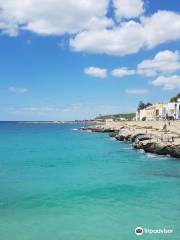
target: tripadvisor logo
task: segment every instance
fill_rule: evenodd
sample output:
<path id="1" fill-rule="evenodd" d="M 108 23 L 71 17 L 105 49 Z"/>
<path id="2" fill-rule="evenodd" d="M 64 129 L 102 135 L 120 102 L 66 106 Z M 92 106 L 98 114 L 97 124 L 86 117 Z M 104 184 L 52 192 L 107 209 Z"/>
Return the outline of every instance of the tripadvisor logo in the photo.
<path id="1" fill-rule="evenodd" d="M 175 231 L 172 229 L 162 228 L 152 229 L 148 228 L 136 227 L 135 230 L 135 234 L 139 236 L 143 235 L 144 234 L 171 234 Z"/>
<path id="2" fill-rule="evenodd" d="M 143 228 L 142 227 L 139 227 L 135 228 L 135 234 L 139 236 L 142 235 L 143 235 Z"/>

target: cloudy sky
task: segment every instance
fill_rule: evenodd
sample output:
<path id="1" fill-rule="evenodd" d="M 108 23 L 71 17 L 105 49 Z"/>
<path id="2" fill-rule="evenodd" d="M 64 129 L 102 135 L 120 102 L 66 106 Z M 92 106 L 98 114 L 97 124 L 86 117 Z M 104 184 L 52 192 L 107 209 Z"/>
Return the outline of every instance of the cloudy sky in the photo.
<path id="1" fill-rule="evenodd" d="M 130 112 L 135 111 L 138 101 L 164 102 L 180 91 L 180 4 L 179 0 L 87 0 L 0 0 L 0 120 L 67 120 L 89 118 L 101 114 Z"/>

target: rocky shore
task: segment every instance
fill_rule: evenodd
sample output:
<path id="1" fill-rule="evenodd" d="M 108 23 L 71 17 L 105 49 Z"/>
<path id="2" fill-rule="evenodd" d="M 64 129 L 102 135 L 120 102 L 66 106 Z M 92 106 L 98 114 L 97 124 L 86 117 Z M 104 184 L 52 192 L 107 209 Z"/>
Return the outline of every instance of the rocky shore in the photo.
<path id="1" fill-rule="evenodd" d="M 135 122 L 123 122 L 119 123 L 113 122 L 110 124 L 100 124 L 81 128 L 81 130 L 96 132 L 109 133 L 109 136 L 114 138 L 119 141 L 126 141 L 130 142 L 135 149 L 142 149 L 146 152 L 160 155 L 164 155 L 171 156 L 176 158 L 180 158 L 180 135 L 177 128 L 177 132 L 170 131 L 170 129 L 163 129 L 168 123 L 162 122 L 158 129 L 154 124 L 147 124 Z M 178 123 L 178 124 L 180 128 L 180 123 Z"/>

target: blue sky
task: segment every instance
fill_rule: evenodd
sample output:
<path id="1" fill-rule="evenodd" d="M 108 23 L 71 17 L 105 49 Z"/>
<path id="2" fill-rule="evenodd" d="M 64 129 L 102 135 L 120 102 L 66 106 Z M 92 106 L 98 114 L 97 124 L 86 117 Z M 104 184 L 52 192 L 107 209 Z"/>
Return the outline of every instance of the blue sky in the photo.
<path id="1" fill-rule="evenodd" d="M 0 22 L 0 51 L 1 55 L 0 62 L 0 120 L 67 120 L 91 118 L 99 114 L 134 112 L 139 101 L 162 102 L 167 101 L 180 90 L 180 5 L 179 0 L 144 0 L 103 0 L 99 3 L 95 0 L 79 0 L 75 2 L 71 0 L 44 0 L 30 0 L 27 6 L 23 0 L 5 1 L 0 0 L 1 13 Z"/>

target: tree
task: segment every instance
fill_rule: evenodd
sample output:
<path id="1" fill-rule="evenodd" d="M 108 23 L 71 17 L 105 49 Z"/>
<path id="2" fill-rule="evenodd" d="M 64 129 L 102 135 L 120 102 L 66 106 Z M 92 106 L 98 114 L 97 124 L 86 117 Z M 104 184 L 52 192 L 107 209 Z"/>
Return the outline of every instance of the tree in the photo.
<path id="1" fill-rule="evenodd" d="M 178 94 L 170 99 L 170 102 L 177 102 L 177 99 L 180 98 L 180 93 L 178 93 Z"/>
<path id="2" fill-rule="evenodd" d="M 148 102 L 146 105 L 146 107 L 152 106 L 152 103 Z"/>
<path id="3" fill-rule="evenodd" d="M 146 108 L 147 107 L 152 106 L 152 103 L 149 102 L 145 104 L 143 101 L 140 101 L 138 105 L 138 111 L 139 111 Z"/>
<path id="4" fill-rule="evenodd" d="M 142 101 L 140 101 L 138 105 L 138 111 L 144 109 L 146 106 L 146 104 Z"/>

